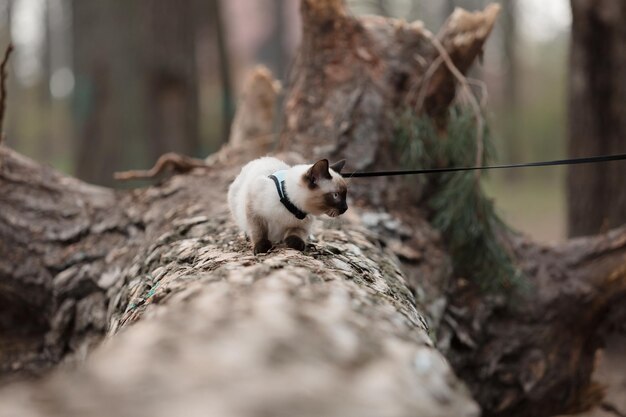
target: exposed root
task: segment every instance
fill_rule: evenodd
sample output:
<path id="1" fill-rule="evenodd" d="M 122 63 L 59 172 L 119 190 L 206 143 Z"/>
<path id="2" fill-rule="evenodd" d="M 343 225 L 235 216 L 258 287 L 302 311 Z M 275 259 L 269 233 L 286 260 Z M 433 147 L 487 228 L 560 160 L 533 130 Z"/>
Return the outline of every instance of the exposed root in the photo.
<path id="1" fill-rule="evenodd" d="M 113 175 L 116 180 L 123 181 L 142 179 L 152 179 L 161 174 L 168 171 L 179 174 L 188 172 L 197 168 L 208 168 L 207 164 L 203 160 L 193 158 L 175 153 L 166 153 L 159 158 L 154 167 L 149 170 L 134 170 L 121 172 L 117 172 Z"/>

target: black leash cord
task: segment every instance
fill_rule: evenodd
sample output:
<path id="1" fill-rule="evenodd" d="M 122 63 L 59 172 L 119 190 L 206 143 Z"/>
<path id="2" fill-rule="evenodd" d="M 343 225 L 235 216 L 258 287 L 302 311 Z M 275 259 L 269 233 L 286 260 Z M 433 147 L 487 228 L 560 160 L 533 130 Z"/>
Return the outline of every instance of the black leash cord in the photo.
<path id="1" fill-rule="evenodd" d="M 412 175 L 438 173 L 479 170 L 504 169 L 513 168 L 536 167 L 564 165 L 569 165 L 606 162 L 615 161 L 626 160 L 626 153 L 620 154 L 566 159 L 526 163 L 502 165 L 463 167 L 437 168 L 428 169 L 410 170 L 379 171 L 377 172 L 362 172 L 342 173 L 341 175 L 345 178 L 378 177 L 383 176 L 393 176 Z"/>

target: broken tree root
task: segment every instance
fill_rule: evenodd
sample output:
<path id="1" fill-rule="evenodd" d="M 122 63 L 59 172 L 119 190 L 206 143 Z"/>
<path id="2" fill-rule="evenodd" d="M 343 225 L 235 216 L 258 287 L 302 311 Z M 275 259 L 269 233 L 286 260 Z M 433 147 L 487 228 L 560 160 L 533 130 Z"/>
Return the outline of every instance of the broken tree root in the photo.
<path id="1" fill-rule="evenodd" d="M 163 155 L 159 158 L 154 166 L 149 170 L 133 170 L 114 173 L 114 179 L 121 181 L 125 181 L 141 179 L 152 179 L 165 172 L 169 172 L 175 174 L 179 174 L 186 173 L 197 168 L 207 168 L 207 164 L 202 160 L 171 152 Z"/>

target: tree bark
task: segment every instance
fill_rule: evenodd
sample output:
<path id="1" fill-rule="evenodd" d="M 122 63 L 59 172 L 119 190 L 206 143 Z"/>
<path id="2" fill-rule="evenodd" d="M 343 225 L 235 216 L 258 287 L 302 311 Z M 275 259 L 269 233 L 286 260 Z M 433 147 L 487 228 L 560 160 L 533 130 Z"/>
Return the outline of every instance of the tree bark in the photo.
<path id="1" fill-rule="evenodd" d="M 626 4 L 619 0 L 601 1 L 571 0 L 573 17 L 569 84 L 569 154 L 573 157 L 618 153 L 626 151 L 626 76 L 626 29 L 622 23 L 626 17 Z M 623 191 L 623 179 L 626 175 L 626 165 L 618 163 L 589 165 L 568 171 L 568 228 L 570 236 L 590 235 L 626 224 L 626 196 Z"/>
<path id="2" fill-rule="evenodd" d="M 368 182 L 354 179 L 349 186 L 355 201 L 343 221 L 322 226 L 304 255 L 281 247 L 266 256 L 255 257 L 228 217 L 224 201 L 227 187 L 241 165 L 272 146 L 244 136 L 207 160 L 207 168 L 195 170 L 144 190 L 116 192 L 71 180 L 3 148 L 0 154 L 0 254 L 0 294 L 3 317 L 20 317 L 19 329 L 12 320 L 0 323 L 10 347 L 0 346 L 3 371 L 80 358 L 107 328 L 108 341 L 75 369 L 61 369 L 42 379 L 0 388 L 0 414 L 61 416 L 126 414 L 159 416 L 190 412 L 220 415 L 437 415 L 477 415 L 476 406 L 431 343 L 429 333 L 468 385 L 485 415 L 544 416 L 580 410 L 600 400 L 599 392 L 590 380 L 595 352 L 605 331 L 626 316 L 626 229 L 617 229 L 601 236 L 574 240 L 557 247 L 545 247 L 513 235 L 510 244 L 529 284 L 511 300 L 497 294 L 484 294 L 466 277 L 454 277 L 445 244 L 410 195 L 416 186 L 391 179 Z M 287 94 L 286 121 L 280 144 L 285 151 L 298 151 L 310 160 L 318 156 L 348 157 L 352 167 L 377 169 L 393 166 L 394 152 L 388 148 L 392 112 L 406 103 L 439 119 L 454 96 L 454 78 L 445 65 L 429 70 L 438 57 L 429 34 L 418 24 L 380 18 L 357 19 L 347 14 L 340 0 L 304 0 L 302 7 L 305 34 Z M 493 6 L 478 14 L 456 11 L 437 37 L 457 67 L 465 71 L 480 51 L 498 12 Z M 256 76 L 265 91 L 245 97 L 273 96 L 266 76 Z M 423 102 L 412 92 L 425 85 Z M 422 316 L 429 315 L 429 331 Z M 290 152 L 284 159 L 298 159 Z"/>

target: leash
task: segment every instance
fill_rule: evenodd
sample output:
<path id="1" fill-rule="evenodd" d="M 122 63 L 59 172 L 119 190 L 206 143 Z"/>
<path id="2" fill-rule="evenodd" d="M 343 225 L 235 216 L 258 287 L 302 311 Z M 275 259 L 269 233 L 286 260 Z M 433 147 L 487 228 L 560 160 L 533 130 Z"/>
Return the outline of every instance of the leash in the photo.
<path id="1" fill-rule="evenodd" d="M 405 170 L 380 171 L 372 172 L 362 172 L 342 173 L 343 178 L 355 178 L 372 177 L 393 176 L 414 175 L 451 172 L 483 170 L 488 170 L 513 168 L 536 167 L 597 163 L 626 160 L 626 153 L 620 154 L 587 157 L 563 159 L 557 160 L 526 163 L 485 166 L 457 167 Z"/>

